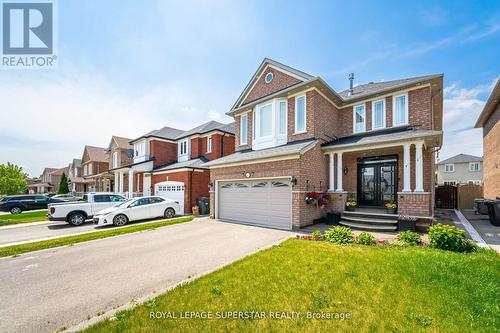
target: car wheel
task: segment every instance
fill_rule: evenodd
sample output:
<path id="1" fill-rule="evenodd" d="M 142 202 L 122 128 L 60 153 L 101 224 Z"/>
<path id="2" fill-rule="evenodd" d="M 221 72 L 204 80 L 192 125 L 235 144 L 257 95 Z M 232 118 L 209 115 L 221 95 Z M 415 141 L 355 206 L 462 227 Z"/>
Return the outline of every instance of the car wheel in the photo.
<path id="1" fill-rule="evenodd" d="M 85 217 L 83 214 L 79 213 L 74 213 L 69 216 L 68 221 L 71 225 L 75 226 L 79 226 L 83 224 L 85 221 Z"/>
<path id="2" fill-rule="evenodd" d="M 19 207 L 14 207 L 10 208 L 10 213 L 13 214 L 20 214 L 22 211 L 23 210 Z"/>
<path id="3" fill-rule="evenodd" d="M 167 208 L 164 213 L 164 217 L 169 218 L 173 218 L 175 215 L 175 210 L 172 208 Z"/>
<path id="4" fill-rule="evenodd" d="M 128 223 L 128 219 L 125 215 L 121 214 L 116 216 L 113 218 L 113 225 L 118 226 L 122 226 Z"/>

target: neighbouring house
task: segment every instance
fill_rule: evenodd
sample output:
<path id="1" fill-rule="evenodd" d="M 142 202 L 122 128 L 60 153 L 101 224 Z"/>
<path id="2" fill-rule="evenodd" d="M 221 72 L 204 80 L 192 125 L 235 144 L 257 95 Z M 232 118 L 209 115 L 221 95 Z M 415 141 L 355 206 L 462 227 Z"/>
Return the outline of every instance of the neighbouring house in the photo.
<path id="1" fill-rule="evenodd" d="M 68 184 L 70 192 L 76 195 L 81 195 L 88 191 L 89 184 L 93 184 L 93 181 L 88 179 L 84 179 L 82 175 L 82 169 L 81 165 L 83 160 L 74 158 L 69 165 L 68 176 Z"/>
<path id="2" fill-rule="evenodd" d="M 132 163 L 110 170 L 115 174 L 117 186 L 115 192 L 122 193 L 127 192 L 128 196 L 152 195 L 152 194 L 165 196 L 179 201 L 183 213 L 189 214 L 198 197 L 209 197 L 209 170 L 204 166 L 205 162 L 216 159 L 234 152 L 234 123 L 224 124 L 215 121 L 211 121 L 187 131 L 166 127 L 152 131 L 136 139 L 130 141 L 134 151 Z M 128 183 L 124 182 L 128 179 Z"/>
<path id="3" fill-rule="evenodd" d="M 114 170 L 128 165 L 133 164 L 134 158 L 134 152 L 133 147 L 130 143 L 132 139 L 116 136 L 112 136 L 111 140 L 108 146 L 109 164 L 109 170 Z M 115 192 L 124 193 L 123 189 L 128 189 L 128 178 L 123 178 L 122 190 L 118 192 L 119 173 L 109 171 L 114 174 L 113 183 L 113 188 Z"/>
<path id="4" fill-rule="evenodd" d="M 484 186 L 484 197 L 487 198 L 492 199 L 500 197 L 500 111 L 500 80 L 498 80 L 475 125 L 476 128 L 483 128 L 483 159 L 484 166 L 483 170 Z"/>
<path id="5" fill-rule="evenodd" d="M 81 166 L 83 178 L 88 181 L 87 186 L 87 191 L 98 192 L 106 192 L 113 191 L 113 176 L 109 171 L 109 160 L 108 149 L 106 148 L 91 146 L 86 145 L 84 149 Z"/>
<path id="6" fill-rule="evenodd" d="M 66 167 L 58 169 L 54 171 L 53 171 L 49 174 L 51 178 L 51 184 L 53 184 L 53 186 L 51 190 L 52 191 L 57 193 L 59 191 L 61 178 L 63 174 L 66 174 L 67 177 L 69 169 L 69 168 L 67 165 Z"/>
<path id="7" fill-rule="evenodd" d="M 483 158 L 475 156 L 463 154 L 459 154 L 444 160 L 437 163 L 437 185 L 451 185 L 466 184 L 481 185 L 483 181 Z"/>
<path id="8" fill-rule="evenodd" d="M 28 184 L 28 193 L 31 194 L 39 194 L 48 193 L 52 191 L 53 191 L 54 186 L 54 182 L 53 184 L 52 179 L 51 173 L 59 169 L 55 168 L 45 168 L 40 176 L 39 181 L 31 184 Z"/>
<path id="9" fill-rule="evenodd" d="M 359 206 L 378 208 L 391 201 L 398 204 L 398 213 L 417 217 L 423 221 L 433 218 L 435 152 L 442 144 L 443 75 L 439 74 L 373 83 L 353 85 L 354 75 L 350 75 L 350 89 L 337 93 L 323 79 L 265 58 L 227 114 L 235 118 L 235 153 L 204 164 L 210 168 L 211 184 L 211 213 L 214 218 L 244 223 L 287 229 L 306 226 L 323 217 L 330 208 L 343 213 L 347 197 L 356 199 Z M 313 197 L 321 195 L 328 199 L 322 209 L 314 200 L 305 201 L 308 194 Z"/>

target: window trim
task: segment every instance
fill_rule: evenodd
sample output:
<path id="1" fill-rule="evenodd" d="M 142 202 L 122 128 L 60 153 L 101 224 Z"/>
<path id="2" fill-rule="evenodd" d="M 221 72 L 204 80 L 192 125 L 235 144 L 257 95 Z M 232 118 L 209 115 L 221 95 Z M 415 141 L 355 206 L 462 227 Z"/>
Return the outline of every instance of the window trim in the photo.
<path id="1" fill-rule="evenodd" d="M 409 99 L 407 91 L 406 93 L 395 95 L 392 96 L 392 125 L 393 127 L 400 126 L 404 126 L 409 124 Z M 403 123 L 397 123 L 395 122 L 396 116 L 396 101 L 398 97 L 403 97 L 401 96 L 405 96 L 406 103 L 405 104 L 405 122 Z"/>
<path id="2" fill-rule="evenodd" d="M 380 99 L 374 100 L 371 102 L 372 125 L 372 130 L 378 130 L 385 129 L 386 127 L 386 99 L 384 98 Z M 374 105 L 379 102 L 382 102 L 383 104 L 383 118 L 382 127 L 375 127 L 375 109 Z"/>
<path id="3" fill-rule="evenodd" d="M 307 131 L 307 100 L 305 92 L 304 94 L 300 94 L 296 96 L 295 97 L 294 101 L 295 105 L 294 112 L 294 134 L 299 134 L 306 133 Z M 297 109 L 298 100 L 303 97 L 304 99 L 304 129 L 299 131 L 297 127 L 298 121 L 297 123 L 298 115 Z"/>
<path id="4" fill-rule="evenodd" d="M 272 100 L 272 101 L 258 105 L 256 109 L 256 123 L 259 126 L 255 126 L 257 130 L 255 131 L 256 135 L 256 139 L 264 139 L 273 137 L 275 135 L 274 130 L 275 130 L 274 117 L 274 100 Z M 263 108 L 268 107 L 266 106 L 271 106 L 271 132 L 270 134 L 265 136 L 261 136 L 261 128 L 260 124 L 261 120 L 261 115 L 260 113 Z"/>
<path id="5" fill-rule="evenodd" d="M 207 137 L 207 148 L 206 152 L 209 153 L 213 152 L 212 151 L 212 137 L 211 135 Z"/>
<path id="6" fill-rule="evenodd" d="M 281 136 L 286 136 L 288 132 L 288 100 L 286 99 L 278 99 L 277 104 L 278 105 L 277 116 L 278 121 L 277 134 L 278 136 L 283 135 Z M 284 129 L 284 133 L 280 133 L 281 125 L 281 103 L 285 103 L 285 110 Z"/>
<path id="7" fill-rule="evenodd" d="M 245 113 L 240 116 L 240 145 L 247 145 L 248 143 L 248 113 Z M 242 125 L 244 122 L 246 126 L 245 131 L 245 140 L 243 140 L 243 127 Z M 243 120 L 244 118 L 245 120 L 245 121 Z"/>
<path id="8" fill-rule="evenodd" d="M 454 173 L 455 171 L 455 164 L 453 163 L 448 163 L 446 164 L 445 165 L 445 170 L 443 170 L 447 173 Z M 448 171 L 448 170 L 447 166 L 451 166 L 451 171 Z"/>
<path id="9" fill-rule="evenodd" d="M 358 104 L 353 106 L 353 133 L 361 133 L 366 132 L 366 103 L 361 103 L 363 104 Z M 363 116 L 364 120 L 363 125 L 363 129 L 358 131 L 356 129 L 356 108 L 362 106 L 363 108 Z"/>
<path id="10" fill-rule="evenodd" d="M 469 172 L 480 172 L 481 170 L 481 166 L 479 162 L 469 162 Z M 472 164 L 473 165 L 477 165 L 478 166 L 477 170 L 473 169 L 475 170 L 471 169 Z"/>

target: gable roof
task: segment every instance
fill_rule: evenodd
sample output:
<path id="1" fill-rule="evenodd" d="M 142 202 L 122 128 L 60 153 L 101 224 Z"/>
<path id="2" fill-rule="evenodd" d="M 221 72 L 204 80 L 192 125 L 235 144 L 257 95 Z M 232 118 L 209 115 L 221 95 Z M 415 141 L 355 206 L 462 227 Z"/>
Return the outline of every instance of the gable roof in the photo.
<path id="1" fill-rule="evenodd" d="M 254 84 L 260 76 L 262 71 L 269 65 L 273 66 L 277 68 L 286 74 L 290 74 L 298 79 L 303 82 L 311 80 L 315 78 L 315 77 L 309 74 L 276 61 L 268 58 L 264 58 L 260 65 L 242 92 L 233 106 L 232 109 L 233 110 L 240 106 L 244 99 L 244 98 L 251 89 Z"/>
<path id="2" fill-rule="evenodd" d="M 84 153 L 85 155 L 85 150 L 89 156 L 89 160 L 91 161 L 100 162 L 108 162 L 109 160 L 109 156 L 108 158 L 107 151 L 108 149 L 106 148 L 91 146 L 86 145 L 84 149 Z"/>
<path id="3" fill-rule="evenodd" d="M 439 165 L 444 164 L 457 163 L 480 162 L 484 160 L 482 159 L 484 158 L 471 155 L 463 154 L 459 154 L 444 160 L 437 163 Z"/>
<path id="4" fill-rule="evenodd" d="M 477 120 L 476 125 L 475 123 L 475 128 L 479 128 L 483 127 L 486 122 L 494 111 L 495 111 L 497 107 L 500 103 L 500 79 L 498 79 L 494 88 L 483 109 Z"/>
<path id="5" fill-rule="evenodd" d="M 180 162 L 175 163 L 164 166 L 158 168 L 153 170 L 152 173 L 155 173 L 165 171 L 187 168 L 198 169 L 209 169 L 205 167 L 204 166 L 204 162 L 205 163 L 209 160 L 203 157 L 198 157 L 200 158 L 191 159 L 186 161 Z"/>
<path id="6" fill-rule="evenodd" d="M 194 128 L 186 131 L 177 136 L 175 140 L 178 140 L 189 136 L 198 134 L 199 135 L 209 133 L 209 132 L 218 130 L 224 132 L 231 134 L 234 134 L 235 130 L 235 123 L 223 124 L 219 122 L 215 121 L 210 121 Z"/>
<path id="7" fill-rule="evenodd" d="M 68 172 L 69 167 L 68 166 L 66 167 L 62 167 L 64 168 L 57 169 L 51 172 L 50 171 L 50 175 L 62 175 L 63 173 L 67 174 Z"/>
<path id="8" fill-rule="evenodd" d="M 42 171 L 42 175 L 45 173 L 51 174 L 50 173 L 57 170 L 57 168 L 44 168 L 43 173 Z"/>
<path id="9" fill-rule="evenodd" d="M 174 140 L 185 131 L 178 129 L 166 126 L 164 127 L 160 129 L 151 131 L 145 134 L 140 137 L 133 140 L 130 140 L 130 144 L 144 138 L 154 137 L 169 140 Z"/>
<path id="10" fill-rule="evenodd" d="M 109 150 L 111 147 L 111 145 L 113 141 L 115 142 L 118 148 L 128 149 L 132 149 L 133 148 L 130 142 L 133 139 L 117 136 L 112 136 L 111 141 L 108 148 Z"/>

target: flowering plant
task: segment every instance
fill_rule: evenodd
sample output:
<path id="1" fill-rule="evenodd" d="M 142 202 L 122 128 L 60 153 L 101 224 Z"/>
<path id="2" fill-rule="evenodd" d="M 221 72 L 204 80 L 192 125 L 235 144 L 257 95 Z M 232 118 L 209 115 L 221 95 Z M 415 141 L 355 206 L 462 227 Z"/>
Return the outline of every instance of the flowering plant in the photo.
<path id="1" fill-rule="evenodd" d="M 319 207 L 322 208 L 330 202 L 329 195 L 329 194 L 322 192 L 308 192 L 305 199 L 306 203 L 310 205 L 314 204 Z"/>
<path id="2" fill-rule="evenodd" d="M 357 199 L 351 198 L 347 200 L 346 205 L 348 207 L 356 207 L 357 205 L 357 201 L 355 200 Z"/>
<path id="3" fill-rule="evenodd" d="M 388 209 L 393 209 L 397 208 L 397 207 L 396 203 L 392 200 L 388 201 L 385 205 L 385 207 Z"/>

